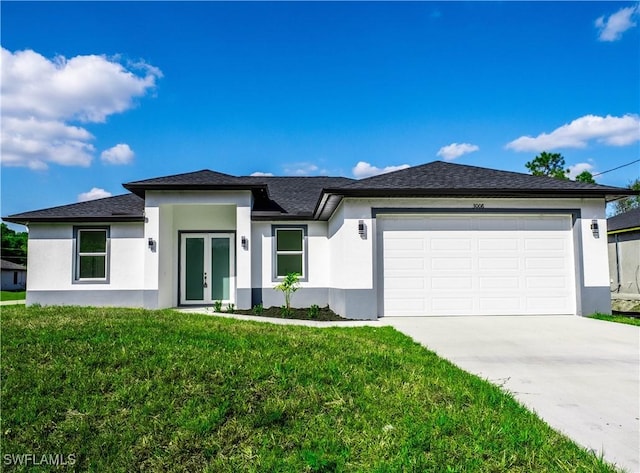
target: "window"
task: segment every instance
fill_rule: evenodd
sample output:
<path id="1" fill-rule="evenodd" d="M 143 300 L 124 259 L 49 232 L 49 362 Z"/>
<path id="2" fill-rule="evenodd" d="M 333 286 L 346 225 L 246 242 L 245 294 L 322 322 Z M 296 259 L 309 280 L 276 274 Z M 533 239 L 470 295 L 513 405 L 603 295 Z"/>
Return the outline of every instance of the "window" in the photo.
<path id="1" fill-rule="evenodd" d="M 76 238 L 76 247 L 77 251 L 76 258 L 76 280 L 107 280 L 108 233 L 107 229 L 93 229 L 77 229 Z"/>
<path id="2" fill-rule="evenodd" d="M 18 284 L 18 272 L 16 271 L 14 271 L 13 276 L 13 284 L 16 285 Z"/>
<path id="3" fill-rule="evenodd" d="M 305 229 L 298 227 L 294 228 L 290 227 L 275 228 L 275 275 L 277 279 L 285 276 L 289 273 L 295 272 L 300 274 L 304 279 L 305 275 Z"/>

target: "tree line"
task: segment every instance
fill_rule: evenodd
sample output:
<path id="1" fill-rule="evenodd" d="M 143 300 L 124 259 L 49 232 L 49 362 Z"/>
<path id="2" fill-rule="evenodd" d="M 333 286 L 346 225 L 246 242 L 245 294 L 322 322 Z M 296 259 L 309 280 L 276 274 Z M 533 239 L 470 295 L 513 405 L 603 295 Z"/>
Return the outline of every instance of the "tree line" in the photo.
<path id="1" fill-rule="evenodd" d="M 566 168 L 565 159 L 560 153 L 553 153 L 543 152 L 531 161 L 527 162 L 525 165 L 532 175 L 543 176 L 547 176 L 563 180 L 569 180 L 569 169 Z M 640 208 L 640 194 L 615 201 L 613 205 L 613 214 L 617 215 L 633 209 Z M 596 184 L 595 178 L 589 171 L 585 170 L 575 177 L 575 181 Z M 640 192 L 640 177 L 634 180 L 629 182 L 627 188 Z"/>
<path id="2" fill-rule="evenodd" d="M 0 252 L 2 259 L 19 264 L 26 265 L 27 259 L 27 250 L 28 232 L 17 232 L 10 228 L 4 223 L 0 223 L 1 245 L 1 250 Z"/>

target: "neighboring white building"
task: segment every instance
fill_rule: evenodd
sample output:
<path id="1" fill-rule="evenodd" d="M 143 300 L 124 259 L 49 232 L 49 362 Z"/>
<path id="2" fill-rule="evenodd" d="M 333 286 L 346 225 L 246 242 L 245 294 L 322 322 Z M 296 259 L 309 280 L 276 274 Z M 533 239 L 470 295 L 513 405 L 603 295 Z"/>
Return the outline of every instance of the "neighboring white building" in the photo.
<path id="1" fill-rule="evenodd" d="M 605 203 L 629 194 L 630 190 L 441 162 L 435 162 L 361 180 L 325 177 L 237 177 L 206 170 L 127 183 L 130 194 L 8 216 L 5 220 L 29 226 L 29 263 L 27 303 L 126 306 L 154 308 L 212 304 L 216 299 L 245 310 L 261 302 L 265 307 L 282 304 L 282 295 L 272 289 L 285 274 L 294 271 L 302 274 L 302 285 L 291 301 L 297 306 L 328 305 L 339 315 L 356 319 L 399 316 L 516 314 L 520 315 L 610 313 Z"/>
<path id="2" fill-rule="evenodd" d="M 27 269 L 25 266 L 5 260 L 0 260 L 1 278 L 1 284 L 0 289 L 4 291 L 16 291 L 25 290 L 26 286 Z"/>

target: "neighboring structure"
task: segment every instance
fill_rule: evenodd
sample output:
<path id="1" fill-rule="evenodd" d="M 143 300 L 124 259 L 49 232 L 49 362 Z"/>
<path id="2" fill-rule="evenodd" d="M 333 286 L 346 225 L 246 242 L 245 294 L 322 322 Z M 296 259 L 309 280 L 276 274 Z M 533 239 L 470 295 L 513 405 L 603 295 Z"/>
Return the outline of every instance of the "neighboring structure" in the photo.
<path id="1" fill-rule="evenodd" d="M 1 284 L 0 289 L 4 291 L 14 291 L 25 290 L 26 286 L 27 270 L 25 266 L 1 259 L 0 258 L 1 280 Z"/>
<path id="2" fill-rule="evenodd" d="M 622 296 L 640 296 L 640 207 L 607 219 L 607 228 L 609 255 L 609 262 L 611 286 L 611 291 Z"/>
<path id="3" fill-rule="evenodd" d="M 130 306 L 155 308 L 214 303 L 217 299 L 243 310 L 261 302 L 265 307 L 283 304 L 282 295 L 272 289 L 286 273 L 296 271 L 302 275 L 302 288 L 292 297 L 293 306 L 328 305 L 337 313 L 348 318 L 369 319 L 384 316 L 522 314 L 585 314 L 610 311 L 605 203 L 630 194 L 630 190 L 442 162 L 435 162 L 361 180 L 325 177 L 238 177 L 207 170 L 126 183 L 129 194 L 14 215 L 4 219 L 29 226 L 29 270 L 27 303 Z"/>

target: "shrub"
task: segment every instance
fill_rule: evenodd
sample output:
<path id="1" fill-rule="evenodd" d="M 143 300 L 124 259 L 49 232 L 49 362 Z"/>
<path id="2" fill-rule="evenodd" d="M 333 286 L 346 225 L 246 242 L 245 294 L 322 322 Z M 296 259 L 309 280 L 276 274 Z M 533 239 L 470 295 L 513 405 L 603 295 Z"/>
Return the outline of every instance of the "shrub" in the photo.
<path id="1" fill-rule="evenodd" d="M 254 305 L 252 310 L 254 315 L 263 315 L 261 314 L 265 311 L 264 310 L 263 304 L 256 304 L 258 305 Z"/>
<path id="2" fill-rule="evenodd" d="M 235 311 L 235 304 L 231 303 L 229 303 L 227 307 L 227 312 L 233 314 Z"/>
<path id="3" fill-rule="evenodd" d="M 285 306 L 288 313 L 290 310 L 290 302 L 292 294 L 298 290 L 300 282 L 299 281 L 301 274 L 293 272 L 287 274 L 281 283 L 274 287 L 275 290 L 278 290 L 283 292 L 285 299 Z"/>
<path id="4" fill-rule="evenodd" d="M 221 301 L 217 300 L 219 301 L 214 301 L 213 306 L 213 310 L 216 312 L 222 312 L 222 301 Z"/>
<path id="5" fill-rule="evenodd" d="M 314 304 L 310 306 L 307 312 L 310 319 L 314 319 L 317 318 L 320 309 L 318 305 Z"/>

